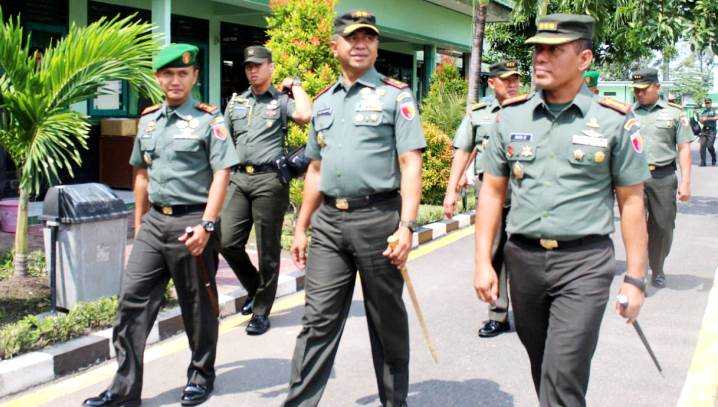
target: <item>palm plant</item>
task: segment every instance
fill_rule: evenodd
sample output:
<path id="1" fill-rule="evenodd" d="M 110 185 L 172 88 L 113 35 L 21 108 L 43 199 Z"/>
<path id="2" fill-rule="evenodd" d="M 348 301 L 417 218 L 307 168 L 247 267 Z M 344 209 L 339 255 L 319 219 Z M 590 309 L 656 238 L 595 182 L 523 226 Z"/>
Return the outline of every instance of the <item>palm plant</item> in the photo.
<path id="1" fill-rule="evenodd" d="M 18 169 L 19 183 L 19 207 L 15 241 L 15 273 L 24 275 L 27 249 L 28 203 L 31 195 L 38 195 L 43 184 L 56 185 L 63 170 L 73 177 L 73 166 L 81 164 L 80 149 L 87 149 L 87 140 L 90 127 L 87 116 L 70 109 L 71 105 L 94 98 L 103 93 L 103 84 L 112 80 L 125 80 L 141 93 L 157 101 L 162 96 L 151 71 L 151 57 L 157 51 L 159 44 L 150 24 L 136 22 L 134 15 L 124 18 L 102 19 L 85 27 L 71 26 L 66 37 L 51 45 L 42 55 L 30 52 L 28 35 L 24 33 L 18 17 L 6 21 L 0 9 L 0 110 L 4 111 L 0 125 L 0 146 L 6 150 Z"/>

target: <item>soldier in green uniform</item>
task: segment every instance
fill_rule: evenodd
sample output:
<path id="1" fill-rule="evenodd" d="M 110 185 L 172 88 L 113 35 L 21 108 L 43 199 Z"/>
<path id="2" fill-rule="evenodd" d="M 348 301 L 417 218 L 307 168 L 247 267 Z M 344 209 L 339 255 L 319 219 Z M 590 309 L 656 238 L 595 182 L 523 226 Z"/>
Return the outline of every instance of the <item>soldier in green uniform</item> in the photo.
<path id="1" fill-rule="evenodd" d="M 588 87 L 591 92 L 597 95 L 599 94 L 598 81 L 600 76 L 600 72 L 593 70 L 589 70 L 584 73 L 584 79 Z"/>
<path id="2" fill-rule="evenodd" d="M 153 66 L 160 86 L 166 95 L 165 103 L 145 109 L 140 120 L 130 162 L 136 169 L 134 183 L 136 236 L 124 275 L 119 300 L 118 316 L 113 333 L 113 341 L 117 354 L 118 368 L 110 387 L 98 396 L 85 401 L 84 406 L 140 406 L 143 374 L 143 357 L 146 340 L 158 313 L 165 288 L 170 279 L 174 282 L 191 351 L 191 358 L 187 373 L 187 384 L 181 395 L 181 405 L 195 405 L 204 402 L 212 392 L 215 375 L 214 367 L 218 329 L 218 309 L 215 276 L 217 268 L 218 242 L 214 231 L 230 176 L 230 169 L 237 161 L 219 108 L 194 101 L 190 95 L 198 76 L 198 69 L 194 66 L 198 47 L 185 44 L 171 44 L 162 49 L 155 58 Z"/>
<path id="3" fill-rule="evenodd" d="M 703 127 L 702 126 L 700 145 L 700 152 L 701 166 L 706 166 L 706 150 L 710 153 L 712 160 L 712 165 L 716 166 L 716 154 L 714 145 L 716 137 L 716 123 L 718 120 L 718 113 L 712 106 L 712 99 L 708 98 L 705 98 L 704 103 L 705 108 L 700 115 L 700 121 Z"/>
<path id="4" fill-rule="evenodd" d="M 245 331 L 251 335 L 261 335 L 271 327 L 268 319 L 276 294 L 280 264 L 282 227 L 289 200 L 289 184 L 281 180 L 275 160 L 285 154 L 286 123 L 290 119 L 301 124 L 307 123 L 311 116 L 311 100 L 302 88 L 299 79 L 286 78 L 278 90 L 270 83 L 274 69 L 271 52 L 263 46 L 251 46 L 244 50 L 244 66 L 250 88 L 240 95 L 234 94 L 227 105 L 224 117 L 235 145 L 240 164 L 231 176 L 230 187 L 222 213 L 221 232 L 221 252 L 248 293 L 247 299 L 241 311 L 245 315 L 254 313 Z M 253 224 L 257 241 L 258 267 L 253 265 L 245 249 Z M 293 99 L 288 96 L 289 91 L 293 94 Z"/>
<path id="5" fill-rule="evenodd" d="M 421 193 L 422 150 L 426 147 L 414 98 L 407 84 L 382 76 L 374 67 L 379 43 L 375 17 L 367 11 L 353 11 L 335 18 L 331 47 L 341 66 L 342 74 L 338 81 L 319 94 L 314 101 L 312 124 L 306 155 L 312 160 L 305 181 L 302 205 L 295 229 L 292 256 L 299 267 L 306 267 L 305 291 L 306 303 L 302 329 L 297 338 L 288 393 L 284 406 L 317 406 L 332 370 L 332 366 L 352 300 L 357 270 L 361 281 L 379 397 L 383 406 L 405 406 L 409 377 L 409 334 L 407 316 L 402 297 L 404 282 L 398 268 L 405 264 L 410 250 Z M 307 230 L 311 218 L 312 238 L 307 262 Z M 387 238 L 392 235 L 399 237 L 397 246 L 387 247 Z"/>
<path id="6" fill-rule="evenodd" d="M 488 141 L 488 130 L 495 121 L 496 114 L 504 101 L 517 96 L 521 83 L 516 61 L 505 61 L 490 65 L 488 83 L 495 95 L 495 99 L 489 104 L 483 102 L 475 103 L 472 107 L 470 113 L 466 115 L 458 129 L 454 139 L 454 153 L 451 170 L 444 202 L 444 213 L 447 218 L 452 218 L 460 186 L 460 180 L 465 172 L 468 164 L 475 159 L 475 172 L 481 180 L 483 172 L 481 161 L 484 149 Z M 509 330 L 508 315 L 509 302 L 507 277 L 503 263 L 503 248 L 507 240 L 507 236 L 505 232 L 505 220 L 511 205 L 508 199 L 503 210 L 499 236 L 492 260 L 493 267 L 499 272 L 499 295 L 496 302 L 489 306 L 489 320 L 479 329 L 478 336 L 483 337 L 493 337 Z"/>
<path id="7" fill-rule="evenodd" d="M 496 302 L 498 290 L 497 276 L 491 261 L 494 236 L 499 225 L 507 187 L 511 185 L 511 206 L 507 229 L 510 238 L 505 247 L 505 264 L 509 275 L 511 299 L 517 332 L 529 356 L 534 384 L 541 406 L 584 406 L 592 358 L 616 266 L 610 233 L 614 230 L 614 188 L 620 210 L 622 232 L 627 254 L 627 272 L 619 292 L 630 299 L 627 307 L 616 306 L 619 313 L 630 320 L 636 319 L 644 298 L 647 236 L 642 184 L 650 176 L 643 152 L 643 141 L 629 106 L 607 98 L 600 98 L 589 91 L 581 75 L 593 61 L 592 36 L 595 22 L 591 16 L 554 14 L 539 19 L 537 34 L 526 42 L 535 45 L 533 58 L 534 80 L 539 90 L 535 93 L 505 101 L 492 129 L 484 162 L 484 178 L 480 192 L 477 232 L 475 288 L 482 301 Z"/>
<path id="8" fill-rule="evenodd" d="M 633 110 L 641 128 L 641 133 L 645 141 L 645 154 L 652 177 L 644 185 L 646 207 L 648 214 L 648 255 L 652 284 L 659 288 L 665 287 L 666 281 L 664 270 L 664 264 L 671 248 L 677 210 L 676 199 L 688 202 L 690 195 L 691 163 L 690 144 L 694 138 L 689 121 L 680 106 L 659 99 L 660 87 L 657 69 L 647 68 L 633 73 L 633 84 L 636 101 Z M 677 168 L 676 159 L 680 161 L 681 178 L 680 186 L 675 172 Z"/>

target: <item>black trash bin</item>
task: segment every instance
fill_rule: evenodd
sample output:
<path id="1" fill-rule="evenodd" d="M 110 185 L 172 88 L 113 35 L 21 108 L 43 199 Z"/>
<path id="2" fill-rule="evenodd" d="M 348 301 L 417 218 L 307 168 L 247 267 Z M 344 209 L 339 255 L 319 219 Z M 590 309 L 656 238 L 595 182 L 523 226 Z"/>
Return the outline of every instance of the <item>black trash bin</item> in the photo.
<path id="1" fill-rule="evenodd" d="M 119 293 L 127 236 L 127 217 L 129 213 L 124 202 L 106 185 L 97 183 L 55 186 L 49 189 L 44 199 L 42 218 L 45 222 L 44 237 L 47 262 L 53 284 L 57 307 L 70 310 L 80 301 L 89 301 Z"/>

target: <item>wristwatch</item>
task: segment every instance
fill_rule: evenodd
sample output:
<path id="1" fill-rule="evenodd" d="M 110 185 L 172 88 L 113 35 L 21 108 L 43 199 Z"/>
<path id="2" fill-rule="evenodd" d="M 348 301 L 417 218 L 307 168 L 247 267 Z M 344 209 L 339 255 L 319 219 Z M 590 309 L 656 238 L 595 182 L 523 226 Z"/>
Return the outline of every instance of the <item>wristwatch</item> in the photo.
<path id="1" fill-rule="evenodd" d="M 211 233 L 215 231 L 215 223 L 214 221 L 206 220 L 202 220 L 201 225 L 204 229 L 206 232 Z"/>
<path id="2" fill-rule="evenodd" d="M 646 286 L 645 280 L 640 278 L 636 278 L 626 274 L 624 277 L 624 282 L 634 286 L 638 288 L 643 292 L 645 292 Z"/>
<path id="3" fill-rule="evenodd" d="M 293 77 L 292 87 L 300 87 L 302 86 L 302 82 L 300 78 L 296 77 L 294 79 Z"/>
<path id="4" fill-rule="evenodd" d="M 400 220 L 399 227 L 405 227 L 409 229 L 412 233 L 417 229 L 418 229 L 418 223 L 415 221 L 410 221 Z"/>

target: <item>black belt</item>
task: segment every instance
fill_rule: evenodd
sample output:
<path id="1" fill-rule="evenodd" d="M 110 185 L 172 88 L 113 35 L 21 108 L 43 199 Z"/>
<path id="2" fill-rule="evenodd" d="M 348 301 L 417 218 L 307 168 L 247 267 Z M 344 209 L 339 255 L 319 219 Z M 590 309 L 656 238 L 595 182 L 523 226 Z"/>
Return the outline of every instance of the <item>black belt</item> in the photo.
<path id="1" fill-rule="evenodd" d="M 675 161 L 674 161 L 666 165 L 662 166 L 651 164 L 650 163 L 649 168 L 650 172 L 653 178 L 661 178 L 669 175 L 674 174 L 677 168 Z"/>
<path id="2" fill-rule="evenodd" d="M 172 216 L 178 216 L 194 212 L 204 211 L 206 204 L 180 205 L 163 206 L 154 204 L 151 206 L 157 211 L 165 215 Z"/>
<path id="3" fill-rule="evenodd" d="M 590 244 L 605 240 L 609 238 L 607 235 L 588 235 L 579 239 L 560 241 L 549 239 L 538 239 L 518 234 L 512 234 L 509 240 L 525 245 L 548 250 L 561 249 L 568 249 Z"/>
<path id="4" fill-rule="evenodd" d="M 244 172 L 251 175 L 251 174 L 267 172 L 276 170 L 276 166 L 272 163 L 255 165 L 251 164 L 240 164 L 234 169 L 239 172 Z"/>
<path id="5" fill-rule="evenodd" d="M 369 206 L 373 204 L 389 200 L 399 196 L 398 190 L 393 190 L 391 191 L 383 192 L 365 196 L 357 197 L 345 198 L 326 196 L 324 196 L 324 203 L 326 204 L 345 211 L 357 209 Z"/>

